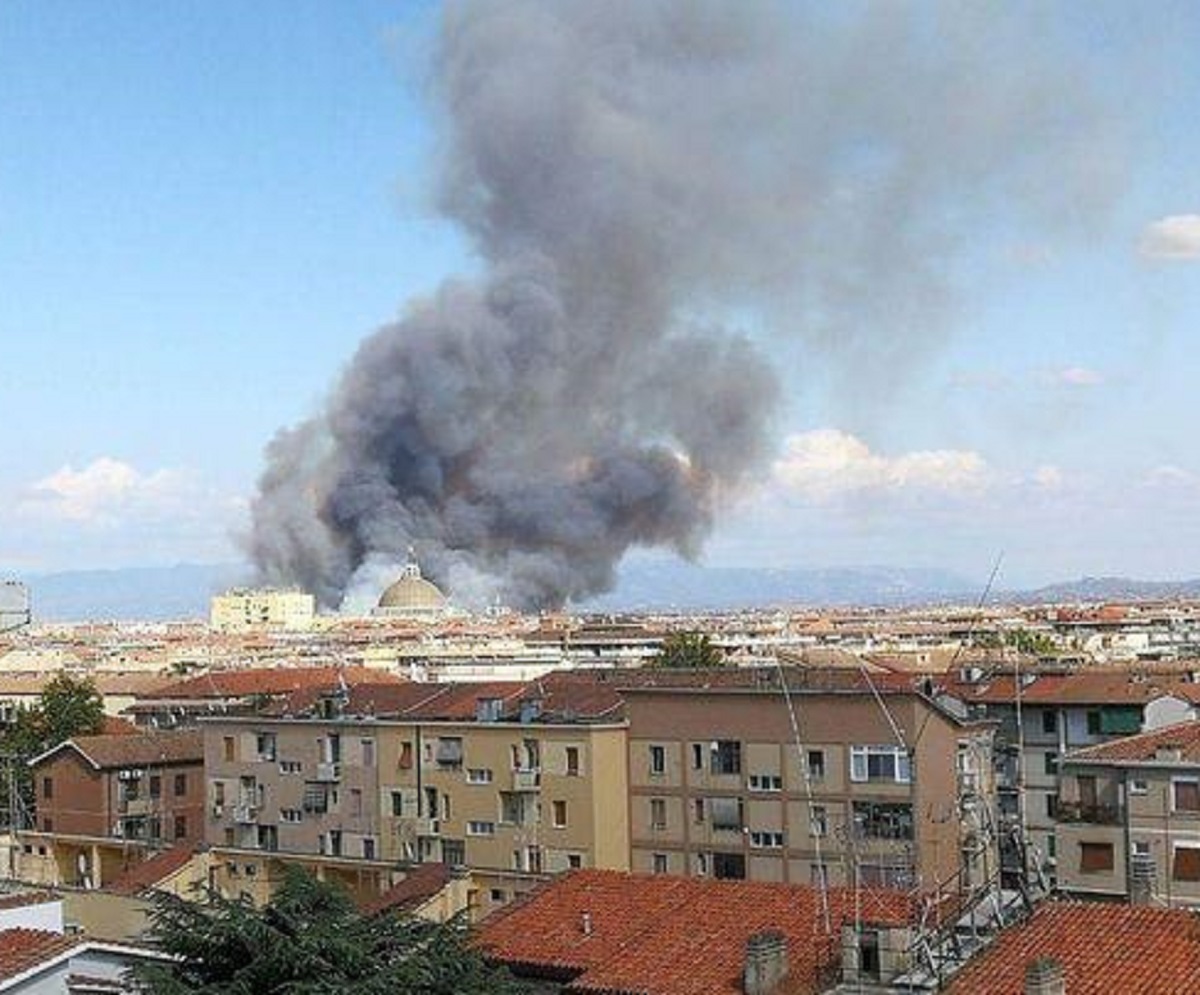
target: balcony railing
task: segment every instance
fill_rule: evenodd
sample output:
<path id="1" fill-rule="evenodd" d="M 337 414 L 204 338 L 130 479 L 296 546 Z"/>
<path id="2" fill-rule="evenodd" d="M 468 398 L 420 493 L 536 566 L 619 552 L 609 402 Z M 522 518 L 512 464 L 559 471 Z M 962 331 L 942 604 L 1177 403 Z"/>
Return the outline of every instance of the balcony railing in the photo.
<path id="1" fill-rule="evenodd" d="M 1079 823 L 1105 825 L 1117 825 L 1123 822 L 1123 809 L 1119 804 L 1087 803 L 1064 801 L 1059 800 L 1056 816 L 1059 823 Z"/>
<path id="2" fill-rule="evenodd" d="M 512 791 L 537 791 L 540 786 L 540 770 L 532 768 L 517 768 L 512 771 Z"/>
<path id="3" fill-rule="evenodd" d="M 314 780 L 320 782 L 328 783 L 340 780 L 341 774 L 341 764 L 337 762 L 324 762 L 316 764 L 316 774 Z"/>

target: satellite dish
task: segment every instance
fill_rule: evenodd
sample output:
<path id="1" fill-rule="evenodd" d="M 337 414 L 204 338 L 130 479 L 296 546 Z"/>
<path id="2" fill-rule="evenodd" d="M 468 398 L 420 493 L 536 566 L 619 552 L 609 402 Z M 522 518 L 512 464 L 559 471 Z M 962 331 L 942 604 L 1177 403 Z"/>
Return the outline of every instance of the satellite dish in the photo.
<path id="1" fill-rule="evenodd" d="M 25 584 L 14 581 L 2 581 L 0 585 L 0 632 L 20 627 L 29 624 L 31 617 L 29 592 Z"/>

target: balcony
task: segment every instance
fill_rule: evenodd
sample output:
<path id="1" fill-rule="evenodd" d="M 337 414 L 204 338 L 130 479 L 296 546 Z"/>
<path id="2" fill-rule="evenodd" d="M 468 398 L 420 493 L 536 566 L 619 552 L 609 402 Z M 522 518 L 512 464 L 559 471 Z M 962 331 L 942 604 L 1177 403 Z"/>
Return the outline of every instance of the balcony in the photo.
<path id="1" fill-rule="evenodd" d="M 340 763 L 332 762 L 326 763 L 318 763 L 316 766 L 316 775 L 314 780 L 325 783 L 336 782 L 340 780 L 341 772 L 341 767 Z"/>
<path id="2" fill-rule="evenodd" d="M 233 812 L 233 816 L 235 823 L 242 825 L 252 825 L 256 823 L 258 811 L 256 806 L 248 804 L 241 804 L 234 807 Z"/>
<path id="3" fill-rule="evenodd" d="M 517 768 L 512 771 L 512 791 L 536 791 L 540 789 L 540 769 L 532 768 Z"/>
<path id="4" fill-rule="evenodd" d="M 1057 807 L 1056 818 L 1058 822 L 1067 824 L 1080 823 L 1100 825 L 1121 825 L 1124 820 L 1124 812 L 1122 806 L 1115 804 L 1070 802 L 1060 800 Z"/>

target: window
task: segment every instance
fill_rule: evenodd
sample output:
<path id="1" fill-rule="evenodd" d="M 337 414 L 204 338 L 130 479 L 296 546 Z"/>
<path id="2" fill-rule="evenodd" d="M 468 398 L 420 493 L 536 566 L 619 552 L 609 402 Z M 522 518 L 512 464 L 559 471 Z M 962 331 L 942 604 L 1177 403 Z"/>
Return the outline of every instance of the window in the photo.
<path id="1" fill-rule="evenodd" d="M 1041 712 L 1041 719 L 1042 731 L 1044 734 L 1051 735 L 1057 733 L 1057 713 L 1050 709 L 1046 709 Z"/>
<path id="2" fill-rule="evenodd" d="M 665 760 L 665 748 L 660 745 L 651 745 L 649 748 L 649 771 L 652 776 L 660 776 L 665 774 L 666 763 Z"/>
<path id="3" fill-rule="evenodd" d="M 744 879 L 746 875 L 746 863 L 744 854 L 736 853 L 725 853 L 717 852 L 712 854 L 712 872 L 714 877 L 718 879 Z"/>
<path id="4" fill-rule="evenodd" d="M 149 777 L 149 794 L 151 798 L 159 798 L 161 795 L 161 775 L 154 774 Z"/>
<path id="5" fill-rule="evenodd" d="M 751 774 L 749 777 L 749 788 L 754 791 L 775 792 L 782 791 L 782 777 L 779 775 L 757 774 Z"/>
<path id="6" fill-rule="evenodd" d="M 750 844 L 752 848 L 761 849 L 781 849 L 784 845 L 784 835 L 782 832 L 768 831 L 751 831 L 750 836 Z"/>
<path id="7" fill-rule="evenodd" d="M 361 740 L 361 748 L 362 766 L 365 768 L 373 768 L 376 763 L 376 752 L 374 739 L 367 738 Z"/>
<path id="8" fill-rule="evenodd" d="M 503 714 L 503 699 L 495 698 L 479 698 L 476 702 L 476 720 L 480 722 L 498 722 Z"/>
<path id="9" fill-rule="evenodd" d="M 582 856 L 577 853 L 571 853 L 567 855 L 567 861 L 569 869 L 578 869 L 582 867 Z"/>
<path id="10" fill-rule="evenodd" d="M 353 788 L 350 792 L 350 815 L 353 817 L 360 817 L 363 812 L 363 793 L 361 789 Z"/>
<path id="11" fill-rule="evenodd" d="M 1150 844 L 1146 841 L 1134 841 L 1132 844 L 1132 854 L 1136 857 L 1144 857 L 1150 855 Z"/>
<path id="12" fill-rule="evenodd" d="M 53 798 L 53 779 L 50 777 L 44 777 L 42 783 L 42 798 L 48 800 Z"/>
<path id="13" fill-rule="evenodd" d="M 667 825 L 666 806 L 665 800 L 660 798 L 650 799 L 650 825 L 652 829 L 661 830 L 666 829 Z"/>
<path id="14" fill-rule="evenodd" d="M 179 840 L 186 838 L 187 834 L 187 820 L 185 815 L 177 815 L 174 819 L 174 839 Z"/>
<path id="15" fill-rule="evenodd" d="M 1055 835 L 1049 835 L 1046 839 L 1046 856 L 1052 859 L 1056 858 L 1057 852 L 1057 840 Z"/>
<path id="16" fill-rule="evenodd" d="M 491 769 L 481 768 L 468 768 L 466 778 L 468 784 L 483 785 L 490 784 L 493 779 L 493 773 Z"/>
<path id="17" fill-rule="evenodd" d="M 311 782 L 306 784 L 303 796 L 302 805 L 304 811 L 315 813 L 326 813 L 329 808 L 329 790 L 327 784 Z"/>
<path id="18" fill-rule="evenodd" d="M 1092 710 L 1087 712 L 1086 721 L 1086 727 L 1088 735 L 1099 735 L 1101 732 L 1101 712 L 1098 710 Z"/>
<path id="19" fill-rule="evenodd" d="M 810 780 L 815 781 L 820 781 L 825 779 L 825 754 L 823 750 L 809 750 L 807 753 L 807 775 Z"/>
<path id="20" fill-rule="evenodd" d="M 403 817 L 405 814 L 404 796 L 402 792 L 391 791 L 391 813 L 393 817 Z"/>
<path id="21" fill-rule="evenodd" d="M 257 843 L 259 848 L 270 851 L 278 851 L 278 831 L 276 826 L 257 826 Z"/>
<path id="22" fill-rule="evenodd" d="M 1144 795 L 1148 794 L 1149 788 L 1148 781 L 1144 779 L 1131 779 L 1129 789 L 1131 795 Z"/>
<path id="23" fill-rule="evenodd" d="M 718 830 L 741 832 L 744 824 L 741 798 L 735 798 L 716 797 L 708 800 L 708 805 L 712 828 Z"/>
<path id="24" fill-rule="evenodd" d="M 366 860 L 372 860 L 376 859 L 376 843 L 375 838 L 367 837 L 362 840 L 362 857 Z"/>
<path id="25" fill-rule="evenodd" d="M 274 733 L 258 733 L 256 736 L 256 749 L 259 761 L 274 761 L 276 758 L 276 737 Z"/>
<path id="26" fill-rule="evenodd" d="M 709 872 L 709 861 L 707 853 L 697 853 L 695 856 L 695 872 L 697 876 L 706 876 Z"/>
<path id="27" fill-rule="evenodd" d="M 186 773 L 179 773 L 174 776 L 174 783 L 173 788 L 175 797 L 181 797 L 187 794 L 187 777 Z"/>
<path id="28" fill-rule="evenodd" d="M 815 863 L 810 865 L 810 886 L 818 888 L 823 888 L 828 887 L 829 881 L 828 865 Z"/>
<path id="29" fill-rule="evenodd" d="M 718 775 L 735 775 L 741 773 L 741 745 L 739 741 L 715 741 L 711 749 L 711 773 Z"/>
<path id="30" fill-rule="evenodd" d="M 852 746 L 850 752 L 850 779 L 855 782 L 879 781 L 899 783 L 909 783 L 911 779 L 911 762 L 906 750 L 891 746 Z"/>
<path id="31" fill-rule="evenodd" d="M 413 765 L 413 745 L 411 741 L 406 741 L 401 744 L 401 748 L 398 763 L 399 768 L 405 770 L 411 769 Z"/>
<path id="32" fill-rule="evenodd" d="M 442 857 L 442 862 L 454 866 L 460 866 L 465 864 L 465 842 L 461 840 L 444 839 L 441 841 Z"/>
<path id="33" fill-rule="evenodd" d="M 492 903 L 501 904 L 507 901 L 507 895 L 505 891 L 501 889 L 494 888 L 490 890 L 490 900 Z"/>
<path id="34" fill-rule="evenodd" d="M 493 836 L 495 832 L 495 825 L 492 821 L 473 820 L 467 822 L 467 836 Z"/>
<path id="35" fill-rule="evenodd" d="M 823 837 L 827 835 L 828 829 L 828 819 L 826 806 L 822 805 L 813 805 L 811 809 L 810 820 L 810 832 L 813 837 Z"/>
<path id="36" fill-rule="evenodd" d="M 1200 880 L 1200 847 L 1180 845 L 1175 846 L 1172 867 L 1172 878 L 1176 881 L 1195 882 Z"/>
<path id="37" fill-rule="evenodd" d="M 705 820 L 705 803 L 703 799 L 698 798 L 693 800 L 693 818 L 695 823 L 703 823 Z"/>
<path id="38" fill-rule="evenodd" d="M 1059 797 L 1057 793 L 1050 793 L 1045 796 L 1047 818 L 1053 821 L 1058 820 Z"/>
<path id="39" fill-rule="evenodd" d="M 554 800 L 552 804 L 553 824 L 554 828 L 565 828 L 567 825 L 567 802 L 564 800 Z"/>
<path id="40" fill-rule="evenodd" d="M 574 746 L 569 746 L 565 748 L 566 771 L 566 776 L 575 777 L 580 776 L 580 755 L 579 748 Z"/>
<path id="41" fill-rule="evenodd" d="M 1097 873 L 1112 872 L 1114 865 L 1114 849 L 1112 843 L 1098 843 L 1082 842 L 1080 846 L 1080 873 Z"/>
<path id="42" fill-rule="evenodd" d="M 457 767 L 462 765 L 462 738 L 455 736 L 444 736 L 438 740 L 438 747 L 436 757 L 439 767 Z"/>
<path id="43" fill-rule="evenodd" d="M 285 823 L 289 823 L 293 824 L 302 822 L 302 813 L 299 809 L 289 808 L 284 808 L 280 810 L 280 820 Z"/>
<path id="44" fill-rule="evenodd" d="M 859 838 L 878 839 L 909 840 L 913 839 L 913 817 L 911 805 L 901 803 L 853 802 L 853 817 L 855 830 Z"/>
<path id="45" fill-rule="evenodd" d="M 703 744 L 696 743 L 692 745 L 692 765 L 694 770 L 701 770 L 703 767 Z"/>
<path id="46" fill-rule="evenodd" d="M 652 856 L 652 872 L 656 874 L 664 874 L 668 873 L 668 858 L 667 854 L 661 853 L 654 853 Z"/>
<path id="47" fill-rule="evenodd" d="M 213 781 L 214 799 L 214 805 L 218 807 L 223 807 L 225 803 L 225 783 L 221 781 Z"/>
<path id="48" fill-rule="evenodd" d="M 46 815 L 43 819 L 43 832 L 49 833 L 53 833 L 53 819 Z"/>
<path id="49" fill-rule="evenodd" d="M 1200 812 L 1200 781 L 1193 779 L 1173 779 L 1172 784 L 1173 811 L 1180 812 Z"/>
<path id="50" fill-rule="evenodd" d="M 231 736 L 225 736 L 223 739 L 223 757 L 225 762 L 234 762 L 236 758 L 236 749 L 235 738 Z"/>
<path id="51" fill-rule="evenodd" d="M 302 763 L 298 761 L 293 761 L 285 760 L 279 762 L 279 769 L 281 774 L 289 775 L 293 775 L 302 773 L 303 767 Z"/>
<path id="52" fill-rule="evenodd" d="M 1058 772 L 1058 753 L 1051 751 L 1043 754 L 1043 771 L 1046 776 L 1057 776 Z"/>

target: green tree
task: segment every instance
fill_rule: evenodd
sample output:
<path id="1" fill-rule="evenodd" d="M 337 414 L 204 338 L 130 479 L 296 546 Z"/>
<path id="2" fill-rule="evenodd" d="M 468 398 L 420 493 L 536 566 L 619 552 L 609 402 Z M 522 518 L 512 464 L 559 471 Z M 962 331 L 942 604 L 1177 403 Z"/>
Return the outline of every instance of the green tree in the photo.
<path id="1" fill-rule="evenodd" d="M 14 776 L 12 783 L 6 778 L 0 788 L 4 813 L 9 813 L 11 784 L 15 783 L 20 805 L 26 812 L 32 811 L 34 801 L 32 779 L 28 766 L 28 760 L 74 736 L 96 734 L 102 730 L 104 721 L 103 701 L 92 680 L 63 673 L 50 680 L 43 689 L 39 702 L 31 707 L 21 707 L 10 724 L 0 736 L 0 752 L 11 766 Z"/>
<path id="2" fill-rule="evenodd" d="M 151 933 L 161 949 L 177 958 L 172 962 L 138 965 L 132 975 L 140 991 L 156 995 L 202 992 L 206 995 L 321 995 L 347 992 L 368 995 L 516 995 L 530 991 L 501 968 L 491 966 L 467 944 L 466 926 L 460 918 L 441 925 L 410 916 L 360 914 L 344 890 L 291 867 L 275 897 L 260 910 L 244 899 L 230 900 L 212 892 L 206 903 L 195 903 L 163 892 L 154 899 Z"/>
<path id="3" fill-rule="evenodd" d="M 679 632 L 668 635 L 664 641 L 661 652 L 652 662 L 656 666 L 671 668 L 706 668 L 722 666 L 725 657 L 706 634 L 694 632 Z"/>

